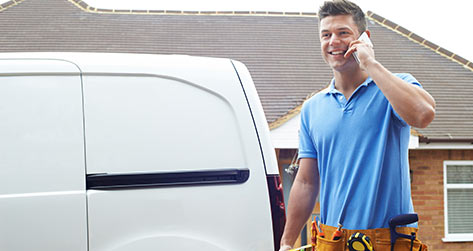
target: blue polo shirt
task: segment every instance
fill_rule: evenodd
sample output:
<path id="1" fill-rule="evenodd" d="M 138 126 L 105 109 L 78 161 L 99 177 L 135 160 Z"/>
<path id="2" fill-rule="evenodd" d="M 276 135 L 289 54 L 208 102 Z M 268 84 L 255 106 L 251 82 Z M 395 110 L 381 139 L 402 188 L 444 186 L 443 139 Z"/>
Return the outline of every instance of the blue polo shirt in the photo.
<path id="1" fill-rule="evenodd" d="M 347 229 L 360 229 L 387 228 L 389 219 L 400 214 L 414 212 L 411 197 L 408 157 L 408 148 L 410 133 L 410 127 L 394 110 L 384 95 L 371 78 L 367 78 L 354 92 L 348 101 L 342 93 L 335 89 L 333 79 L 329 87 L 318 93 L 305 102 L 302 108 L 301 115 L 299 158 L 317 158 L 320 180 L 320 209 L 322 223 L 335 227 L 339 222 Z M 420 86 L 418 82 L 411 74 L 395 74 L 406 82 Z"/>

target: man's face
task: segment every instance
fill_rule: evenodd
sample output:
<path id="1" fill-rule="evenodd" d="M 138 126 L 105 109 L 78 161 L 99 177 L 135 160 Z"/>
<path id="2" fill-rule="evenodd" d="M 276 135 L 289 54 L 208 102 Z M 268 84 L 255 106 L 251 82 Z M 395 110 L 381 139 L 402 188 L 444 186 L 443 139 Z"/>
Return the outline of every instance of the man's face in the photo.
<path id="1" fill-rule="evenodd" d="M 319 32 L 321 44 L 321 51 L 324 59 L 331 68 L 337 71 L 342 71 L 351 67 L 357 66 L 357 64 L 353 57 L 344 58 L 344 55 L 349 48 L 349 44 L 360 36 L 357 26 L 351 15 L 337 15 L 335 16 L 330 16 L 323 18 L 320 22 L 320 32 Z"/>

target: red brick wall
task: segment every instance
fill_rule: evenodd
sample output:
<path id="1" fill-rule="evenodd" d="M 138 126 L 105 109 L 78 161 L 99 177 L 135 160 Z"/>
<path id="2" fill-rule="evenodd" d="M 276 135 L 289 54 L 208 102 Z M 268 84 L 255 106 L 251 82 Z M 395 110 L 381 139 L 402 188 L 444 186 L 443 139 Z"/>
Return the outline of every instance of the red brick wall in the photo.
<path id="1" fill-rule="evenodd" d="M 419 223 L 419 238 L 429 246 L 429 250 L 441 251 L 454 250 L 473 250 L 473 242 L 463 242 L 447 243 L 442 241 L 444 234 L 444 213 L 443 162 L 446 160 L 473 160 L 473 150 L 409 150 L 410 167 L 412 172 L 412 196 L 415 210 L 419 215 L 420 220 Z"/>
<path id="2" fill-rule="evenodd" d="M 419 215 L 420 220 L 419 225 L 419 239 L 429 246 L 429 250 L 439 251 L 466 250 L 473 250 L 473 242 L 453 242 L 446 243 L 442 241 L 444 234 L 444 213 L 443 166 L 444 160 L 473 160 L 473 150 L 409 150 L 410 167 L 412 174 L 412 196 L 415 210 Z M 283 171 L 281 167 L 283 163 L 287 164 L 291 162 L 295 150 L 277 150 L 280 171 Z M 314 213 L 318 212 L 319 208 L 315 207 Z"/>

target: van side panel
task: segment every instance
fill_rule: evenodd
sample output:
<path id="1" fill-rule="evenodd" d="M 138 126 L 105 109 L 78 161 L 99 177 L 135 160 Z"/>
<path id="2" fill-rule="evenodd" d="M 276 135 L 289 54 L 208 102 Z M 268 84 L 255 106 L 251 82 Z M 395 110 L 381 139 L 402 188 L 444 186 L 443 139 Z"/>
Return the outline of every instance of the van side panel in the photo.
<path id="1" fill-rule="evenodd" d="M 176 60 L 149 62 L 154 68 L 140 74 L 135 67 L 132 74 L 84 73 L 84 97 L 88 171 L 89 177 L 119 177 L 114 175 L 142 175 L 146 177 L 167 175 L 179 177 L 183 174 L 198 172 L 211 173 L 232 170 L 249 170 L 249 178 L 234 184 L 216 182 L 211 184 L 159 186 L 145 188 L 91 189 L 87 190 L 90 242 L 90 251 L 114 250 L 118 251 L 169 250 L 184 248 L 200 251 L 228 250 L 232 251 L 251 250 L 269 251 L 274 249 L 271 228 L 271 211 L 263 161 L 254 123 L 240 82 L 230 60 L 183 58 Z"/>
<path id="2" fill-rule="evenodd" d="M 220 168 L 241 168 L 245 167 L 242 137 L 233 108 L 227 100 L 216 93 L 187 82 L 157 76 L 135 75 L 109 76 L 86 76 L 84 80 L 87 145 L 88 173 L 119 173 L 205 170 Z"/>
<path id="3" fill-rule="evenodd" d="M 67 62 L 48 60 L 0 60 L 0 237 L 0 250 L 18 251 L 27 250 L 37 250 L 60 251 L 66 250 L 87 251 L 85 176 L 81 84 L 79 73 L 75 66 Z M 62 72 L 55 75 L 58 70 Z"/>

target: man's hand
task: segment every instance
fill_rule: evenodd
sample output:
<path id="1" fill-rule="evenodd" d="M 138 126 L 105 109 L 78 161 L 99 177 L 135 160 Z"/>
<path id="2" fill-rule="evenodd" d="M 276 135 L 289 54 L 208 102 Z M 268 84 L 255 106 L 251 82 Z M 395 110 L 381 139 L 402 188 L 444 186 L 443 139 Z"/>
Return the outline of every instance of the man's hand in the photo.
<path id="1" fill-rule="evenodd" d="M 360 68 L 364 71 L 366 71 L 367 65 L 370 62 L 375 60 L 375 56 L 374 51 L 372 45 L 360 40 L 354 40 L 349 44 L 349 48 L 347 51 L 344 56 L 346 58 L 351 57 L 353 53 L 357 52 L 357 57 L 359 61 Z"/>
<path id="2" fill-rule="evenodd" d="M 288 245 L 284 245 L 278 250 L 281 251 L 288 251 L 292 249 L 292 247 Z"/>

